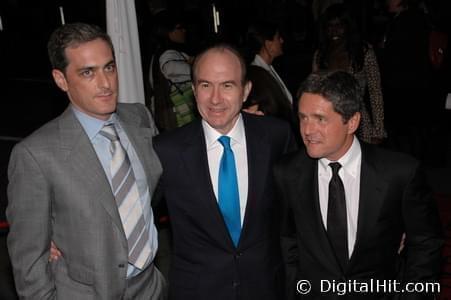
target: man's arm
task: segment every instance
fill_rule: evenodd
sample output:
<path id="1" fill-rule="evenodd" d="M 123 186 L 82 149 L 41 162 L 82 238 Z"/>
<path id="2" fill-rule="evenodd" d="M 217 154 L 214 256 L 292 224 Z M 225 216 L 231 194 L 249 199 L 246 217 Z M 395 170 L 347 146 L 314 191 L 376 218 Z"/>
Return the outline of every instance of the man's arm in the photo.
<path id="1" fill-rule="evenodd" d="M 406 237 L 405 243 L 406 263 L 405 270 L 403 276 L 404 283 L 413 282 L 437 282 L 440 273 L 441 261 L 441 251 L 444 240 L 443 239 L 440 221 L 436 204 L 426 183 L 425 175 L 421 168 L 417 167 L 404 192 L 404 196 L 402 206 Z"/>
<path id="2" fill-rule="evenodd" d="M 20 299 L 52 299 L 56 298 L 54 282 L 52 278 L 48 261 L 51 232 L 51 193 L 49 184 L 36 160 L 25 146 L 20 144 L 14 148 L 10 159 L 8 171 L 9 182 L 8 189 L 8 205 L 6 213 L 10 228 L 8 239 L 8 249 L 12 264 L 16 287 Z"/>

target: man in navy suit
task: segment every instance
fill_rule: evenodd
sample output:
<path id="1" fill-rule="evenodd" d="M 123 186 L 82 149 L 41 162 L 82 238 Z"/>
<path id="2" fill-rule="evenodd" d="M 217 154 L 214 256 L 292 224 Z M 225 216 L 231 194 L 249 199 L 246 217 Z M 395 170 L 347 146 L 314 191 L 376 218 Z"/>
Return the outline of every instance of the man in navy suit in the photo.
<path id="1" fill-rule="evenodd" d="M 246 80 L 246 67 L 243 59 L 237 51 L 228 45 L 217 45 L 206 50 L 196 57 L 193 67 L 193 89 L 202 119 L 158 137 L 155 142 L 155 148 L 163 166 L 162 185 L 170 216 L 173 233 L 173 253 L 169 277 L 170 285 L 170 299 L 224 300 L 243 299 L 282 299 L 283 273 L 279 243 L 279 231 L 273 187 L 272 172 L 273 163 L 292 146 L 292 134 L 287 123 L 268 117 L 257 116 L 241 113 L 241 108 L 251 89 L 251 83 Z M 237 223 L 234 231 L 230 229 L 229 218 L 222 208 L 221 191 L 221 159 L 226 153 L 220 140 L 224 138 L 229 140 L 233 154 L 237 187 Z"/>
<path id="2" fill-rule="evenodd" d="M 437 280 L 440 269 L 440 252 L 443 241 L 440 232 L 440 224 L 437 211 L 418 162 L 409 156 L 389 151 L 359 142 L 355 135 L 360 119 L 361 96 L 358 87 L 358 82 L 348 73 L 341 71 L 311 74 L 301 86 L 298 110 L 300 122 L 300 132 L 306 148 L 285 158 L 275 166 L 275 179 L 283 205 L 283 236 L 285 241 L 294 242 L 286 253 L 292 298 L 315 299 L 388 299 L 398 295 L 401 299 L 431 299 L 434 293 L 397 293 L 397 290 L 413 288 L 405 284 L 432 282 Z M 385 284 L 386 288 L 379 286 L 379 294 L 375 286 L 365 294 L 365 287 L 370 288 L 372 283 Z M 399 254 L 400 242 L 405 232 L 405 249 Z M 294 295 L 297 280 L 299 293 Z M 344 292 L 347 296 L 339 297 Z"/>

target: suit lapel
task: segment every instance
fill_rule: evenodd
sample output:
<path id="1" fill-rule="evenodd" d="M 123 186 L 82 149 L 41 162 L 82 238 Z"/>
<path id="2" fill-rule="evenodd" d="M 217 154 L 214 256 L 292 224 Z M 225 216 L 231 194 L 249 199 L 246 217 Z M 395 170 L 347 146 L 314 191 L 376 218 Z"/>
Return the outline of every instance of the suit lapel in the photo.
<path id="1" fill-rule="evenodd" d="M 207 224 L 214 224 L 214 226 L 209 226 L 205 229 L 211 232 L 211 237 L 226 248 L 232 247 L 233 243 L 221 213 L 216 199 L 211 181 L 204 133 L 202 127 L 201 122 L 197 121 L 193 126 L 193 130 L 192 134 L 187 134 L 184 150 L 181 154 L 184 166 L 187 171 L 186 176 L 197 182 L 192 185 L 196 190 L 197 199 L 201 205 L 200 210 L 207 212 L 202 214 L 205 220 L 200 222 Z M 225 246 L 225 241 L 227 241 Z"/>
<path id="2" fill-rule="evenodd" d="M 362 153 L 362 157 L 360 181 L 360 187 L 359 204 L 356 241 L 353 253 L 350 260 L 349 268 L 352 267 L 353 259 L 362 247 L 362 245 L 366 244 L 365 240 L 376 225 L 380 210 L 386 193 L 387 187 L 386 183 L 379 173 L 376 167 L 372 162 L 374 161 L 374 155 L 367 145 L 361 143 Z"/>
<path id="3" fill-rule="evenodd" d="M 122 225 L 115 201 L 108 179 L 93 147 L 91 142 L 70 108 L 68 108 L 61 116 L 59 121 L 60 131 L 61 149 L 67 156 L 67 162 L 73 171 L 80 180 L 84 181 L 84 185 L 93 197 L 89 199 L 84 199 L 87 201 L 99 201 L 117 226 L 123 233 Z"/>
<path id="4" fill-rule="evenodd" d="M 335 257 L 334 251 L 331 246 L 323 222 L 319 203 L 318 180 L 318 165 L 317 160 L 307 159 L 297 165 L 295 174 L 301 174 L 298 180 L 293 181 L 295 189 L 294 195 L 299 198 L 298 205 L 294 208 L 299 211 L 294 214 L 303 216 L 303 220 L 298 220 L 303 224 L 301 228 L 309 228 L 301 233 L 301 235 L 305 236 L 306 243 L 309 247 L 312 253 L 317 253 L 316 257 L 322 257 L 322 263 L 329 268 L 333 266 L 340 268 L 339 264 Z M 294 175 L 293 178 L 295 178 L 300 175 Z"/>
<path id="5" fill-rule="evenodd" d="M 260 210 L 262 205 L 259 201 L 259 199 L 263 199 L 263 195 L 267 179 L 266 175 L 269 174 L 270 155 L 269 151 L 270 147 L 265 133 L 252 122 L 252 119 L 247 118 L 243 113 L 243 119 L 245 131 L 247 153 L 248 169 L 248 194 L 247 201 L 239 245 L 244 247 L 243 243 L 246 243 L 246 239 L 254 235 L 248 234 L 251 230 L 250 224 L 257 224 L 258 211 Z"/>
<path id="6" fill-rule="evenodd" d="M 152 146 L 152 133 L 150 129 L 146 127 L 141 127 L 136 118 L 128 115 L 125 110 L 121 110 L 119 105 L 117 112 L 118 118 L 120 119 L 122 127 L 123 127 L 140 161 L 145 173 L 147 180 L 153 186 L 149 186 L 149 192 L 152 192 L 155 188 L 158 182 L 161 171 L 161 164 L 157 158 L 152 159 L 151 154 L 153 153 Z"/>

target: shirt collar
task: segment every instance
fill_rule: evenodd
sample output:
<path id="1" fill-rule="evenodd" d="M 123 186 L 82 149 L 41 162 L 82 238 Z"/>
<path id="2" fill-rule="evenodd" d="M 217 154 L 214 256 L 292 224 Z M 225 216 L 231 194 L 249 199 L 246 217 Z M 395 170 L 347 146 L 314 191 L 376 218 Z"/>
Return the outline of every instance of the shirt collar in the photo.
<path id="1" fill-rule="evenodd" d="M 116 123 L 117 121 L 117 117 L 115 113 L 112 114 L 108 120 L 104 121 L 93 117 L 86 114 L 86 113 L 82 112 L 72 105 L 71 104 L 71 109 L 72 109 L 77 119 L 78 119 L 89 138 L 92 142 L 93 139 L 106 123 Z"/>
<path id="2" fill-rule="evenodd" d="M 253 64 L 261 67 L 269 71 L 271 66 L 267 64 L 259 54 L 256 54 L 254 58 Z"/>
<path id="3" fill-rule="evenodd" d="M 225 135 L 231 138 L 231 145 L 238 144 L 245 145 L 245 137 L 244 124 L 241 113 L 239 116 L 235 124 L 231 130 Z M 202 124 L 205 136 L 206 141 L 207 151 L 220 145 L 218 141 L 219 137 L 224 135 L 220 133 L 215 129 L 208 124 L 205 120 L 202 120 Z"/>
<path id="4" fill-rule="evenodd" d="M 343 170 L 345 170 L 347 174 L 351 175 L 352 177 L 356 178 L 358 173 L 359 163 L 361 160 L 361 147 L 357 137 L 353 136 L 353 142 L 351 146 L 348 150 L 338 161 L 341 165 Z M 325 158 L 320 158 L 318 164 L 319 168 L 318 172 L 321 174 L 329 174 L 330 170 L 329 163 L 333 162 Z"/>

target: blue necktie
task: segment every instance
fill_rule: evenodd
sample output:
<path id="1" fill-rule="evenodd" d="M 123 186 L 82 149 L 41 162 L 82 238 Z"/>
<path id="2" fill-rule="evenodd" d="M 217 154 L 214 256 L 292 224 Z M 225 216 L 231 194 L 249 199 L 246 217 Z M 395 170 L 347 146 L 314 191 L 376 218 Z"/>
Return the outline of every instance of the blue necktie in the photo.
<path id="1" fill-rule="evenodd" d="M 230 145 L 230 137 L 226 136 L 222 136 L 217 140 L 223 145 L 224 149 L 220 164 L 218 184 L 218 198 L 219 206 L 230 234 L 235 246 L 237 246 L 239 241 L 241 229 L 239 194 L 236 171 L 235 160 L 233 152 Z"/>

